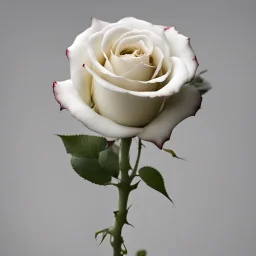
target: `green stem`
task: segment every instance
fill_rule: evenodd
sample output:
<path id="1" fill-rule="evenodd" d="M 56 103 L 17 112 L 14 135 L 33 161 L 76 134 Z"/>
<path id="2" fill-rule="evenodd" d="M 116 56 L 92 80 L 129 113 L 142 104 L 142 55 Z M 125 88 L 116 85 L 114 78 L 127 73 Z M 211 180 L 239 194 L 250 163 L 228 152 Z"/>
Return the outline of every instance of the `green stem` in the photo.
<path id="1" fill-rule="evenodd" d="M 127 221 L 126 222 L 127 212 L 127 208 L 128 198 L 131 191 L 130 186 L 129 170 L 130 170 L 129 156 L 129 152 L 132 140 L 131 138 L 126 138 L 121 140 L 121 146 L 119 159 L 120 159 L 119 165 L 120 167 L 121 176 L 121 180 L 119 184 L 118 185 L 119 196 L 118 209 L 115 215 L 115 223 L 111 231 L 113 241 L 111 243 L 113 248 L 114 254 L 112 255 L 117 256 L 121 256 L 123 255 L 122 246 L 123 242 L 122 233 L 122 229 L 124 225 Z"/>
<path id="2" fill-rule="evenodd" d="M 128 211 L 127 207 L 129 195 L 134 188 L 131 184 L 134 177 L 135 177 L 138 166 L 140 156 L 141 152 L 141 141 L 139 141 L 139 148 L 138 155 L 135 166 L 131 175 L 129 175 L 129 171 L 131 168 L 129 160 L 129 153 L 132 140 L 131 138 L 126 138 L 121 140 L 121 146 L 119 159 L 120 172 L 121 174 L 120 181 L 117 185 L 119 194 L 118 209 L 115 215 L 115 222 L 113 227 L 110 231 L 112 240 L 111 243 L 114 252 L 113 256 L 121 256 L 127 254 L 126 248 L 122 248 L 124 241 L 122 237 L 122 231 L 124 224 L 128 224 L 127 219 L 127 215 Z"/>

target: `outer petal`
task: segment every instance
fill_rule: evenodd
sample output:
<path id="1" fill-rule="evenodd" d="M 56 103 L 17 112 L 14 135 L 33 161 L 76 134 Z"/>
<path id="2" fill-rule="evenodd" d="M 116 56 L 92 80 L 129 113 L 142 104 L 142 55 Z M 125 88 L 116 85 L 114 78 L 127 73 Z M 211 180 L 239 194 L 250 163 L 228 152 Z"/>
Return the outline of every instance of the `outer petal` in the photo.
<path id="1" fill-rule="evenodd" d="M 111 23 L 104 21 L 103 21 L 96 18 L 92 18 L 92 27 L 94 27 L 98 31 L 102 29 Z"/>
<path id="2" fill-rule="evenodd" d="M 82 123 L 88 128 L 93 131 L 107 137 L 116 138 L 120 138 L 133 137 L 137 135 L 138 133 L 142 131 L 142 128 L 137 128 L 120 125 L 98 114 L 81 100 L 71 80 L 67 80 L 62 82 L 54 82 L 53 87 L 53 92 L 57 102 L 61 105 L 61 108 L 66 109 L 70 112 L 73 117 L 77 119 Z"/>
<path id="3" fill-rule="evenodd" d="M 83 70 L 82 66 L 85 62 L 89 65 L 88 55 L 86 51 L 87 43 L 90 36 L 96 32 L 100 31 L 104 27 L 109 23 L 92 18 L 92 26 L 76 37 L 76 38 L 72 45 L 66 51 L 68 59 L 70 60 L 70 67 L 71 79 L 75 87 L 78 91 L 82 99 L 89 105 L 91 105 L 90 89 L 91 85 L 91 76 L 84 68 Z"/>
<path id="4" fill-rule="evenodd" d="M 93 100 L 100 115 L 104 116 L 117 123 L 127 126 L 139 127 L 143 127 L 146 125 L 157 116 L 163 103 L 164 97 L 157 97 L 153 98 L 145 97 L 144 98 L 135 96 L 130 94 L 113 91 L 105 88 L 102 84 L 107 83 L 105 80 L 94 77 L 93 80 Z"/>
<path id="5" fill-rule="evenodd" d="M 186 64 L 188 71 L 189 74 L 188 81 L 191 81 L 193 78 L 199 65 L 197 61 L 197 59 L 193 50 L 191 47 L 190 42 L 190 38 L 186 37 L 178 32 L 175 28 L 176 27 L 167 27 L 162 29 L 165 31 L 165 32 L 170 49 L 171 53 L 171 56 L 175 56 L 179 58 Z"/>
<path id="6" fill-rule="evenodd" d="M 191 86 L 184 86 L 180 91 L 180 92 L 168 98 L 166 102 L 163 110 L 160 115 L 159 115 L 148 125 L 144 129 L 138 136 L 140 139 L 152 142 L 158 146 L 161 150 L 163 145 L 166 141 L 170 139 L 171 134 L 174 128 L 182 121 L 187 118 L 196 114 L 201 105 L 202 98 L 198 90 Z"/>

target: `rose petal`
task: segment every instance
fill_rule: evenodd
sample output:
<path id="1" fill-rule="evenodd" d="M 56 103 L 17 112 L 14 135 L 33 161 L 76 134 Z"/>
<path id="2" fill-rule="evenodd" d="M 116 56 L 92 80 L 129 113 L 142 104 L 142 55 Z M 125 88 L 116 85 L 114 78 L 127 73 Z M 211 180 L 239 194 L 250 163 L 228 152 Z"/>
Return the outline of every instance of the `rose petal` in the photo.
<path id="1" fill-rule="evenodd" d="M 115 71 L 114 71 L 112 63 L 107 59 L 104 65 L 105 68 L 112 73 L 115 73 Z"/>
<path id="2" fill-rule="evenodd" d="M 135 91 L 127 89 L 125 89 L 125 86 L 129 87 L 132 84 L 125 84 L 127 81 L 130 82 L 129 80 L 123 78 L 120 81 L 118 77 L 112 76 L 108 77 L 108 79 L 112 80 L 112 83 L 101 77 L 94 71 L 85 65 L 86 70 L 98 81 L 101 86 L 109 90 L 116 92 L 128 93 L 129 94 L 140 97 L 151 97 L 149 98 L 169 96 L 179 92 L 180 88 L 187 82 L 188 72 L 186 66 L 180 59 L 176 57 L 170 58 L 172 66 L 168 66 L 168 72 L 161 77 L 156 78 L 147 82 L 141 81 L 138 85 L 134 80 L 134 86 L 137 86 L 141 84 L 145 83 L 145 87 L 153 81 L 158 81 L 164 77 L 168 77 L 169 81 L 164 87 L 157 91 L 138 91 L 140 90 Z M 121 81 L 124 83 L 117 86 L 114 85 Z M 171 74 L 169 73 L 171 69 Z"/>
<path id="3" fill-rule="evenodd" d="M 137 81 L 125 78 L 121 76 L 112 73 L 106 68 L 102 66 L 101 59 L 104 57 L 102 53 L 98 53 L 98 45 L 101 39 L 102 41 L 104 36 L 102 31 L 107 28 L 105 28 L 100 32 L 96 33 L 90 37 L 88 44 L 88 55 L 96 73 L 100 74 L 104 79 L 117 86 L 124 88 L 128 90 L 139 91 L 148 91 L 147 87 L 154 88 L 159 85 L 156 83 L 161 83 L 165 81 L 169 76 L 171 72 L 171 65 L 172 67 L 171 61 L 169 58 L 169 48 L 167 45 L 163 44 L 163 40 L 157 35 L 150 31 L 136 31 L 128 32 L 125 34 L 134 35 L 143 35 L 149 37 L 152 42 L 158 47 L 162 50 L 164 50 L 163 55 L 166 56 L 165 61 L 165 73 L 161 76 L 159 76 L 151 80 L 147 81 Z M 153 83 L 153 86 L 149 85 L 149 83 Z"/>
<path id="4" fill-rule="evenodd" d="M 105 34 L 101 34 L 102 41 L 101 46 L 101 48 L 104 54 L 106 59 L 109 58 L 111 51 L 113 45 L 115 41 L 121 37 L 124 34 L 130 31 L 130 29 L 126 27 L 120 26 L 116 26 L 118 27 L 114 27 L 105 32 Z"/>
<path id="5" fill-rule="evenodd" d="M 107 89 L 103 84 L 108 82 L 104 80 L 99 77 L 99 79 L 93 77 L 93 101 L 96 105 L 99 114 L 106 117 L 115 122 L 127 126 L 138 127 L 142 127 L 146 125 L 155 118 L 159 111 L 163 102 L 164 98 L 160 97 L 153 98 L 145 97 L 144 98 L 135 96 L 127 93 L 118 92 Z"/>
<path id="6" fill-rule="evenodd" d="M 156 69 L 154 66 L 152 66 L 145 64 L 142 62 L 140 63 L 132 68 L 132 69 L 123 74 L 123 77 L 126 78 L 133 80 L 142 81 L 147 81 L 151 79 Z M 150 91 L 156 90 L 157 86 L 157 84 L 151 84 Z"/>
<path id="7" fill-rule="evenodd" d="M 184 86 L 180 91 L 180 92 L 168 98 L 165 104 L 163 111 L 148 125 L 144 129 L 138 136 L 140 139 L 152 142 L 157 145 L 162 150 L 163 145 L 166 141 L 170 139 L 171 134 L 174 128 L 182 121 L 187 118 L 196 114 L 200 107 L 202 99 L 200 94 L 198 90 L 191 86 Z"/>
<path id="8" fill-rule="evenodd" d="M 103 21 L 96 18 L 92 18 L 92 25 L 91 25 L 94 29 L 95 27 L 95 31 L 98 31 L 102 29 L 111 23 L 104 21 Z"/>
<path id="9" fill-rule="evenodd" d="M 71 114 L 71 115 L 77 119 L 89 129 L 104 136 L 112 138 L 120 138 L 133 137 L 143 130 L 140 128 L 129 127 L 118 124 L 100 115 L 95 112 L 87 105 L 82 101 L 77 92 L 71 80 L 67 80 L 62 82 L 55 82 L 53 86 L 53 90 L 56 100 L 61 106 L 63 108 L 67 109 Z"/>
<path id="10" fill-rule="evenodd" d="M 119 76 L 121 76 L 125 73 L 133 68 L 138 64 L 142 62 L 145 63 L 147 63 L 147 59 L 149 59 L 149 57 L 147 56 L 135 57 L 131 57 L 117 56 L 112 53 L 111 54 L 109 61 L 110 62 L 115 74 Z M 106 68 L 106 63 L 104 67 Z"/>
<path id="11" fill-rule="evenodd" d="M 118 21 L 117 24 L 126 26 L 133 30 L 147 30 L 151 31 L 160 36 L 163 40 L 164 41 L 166 40 L 164 36 L 164 31 L 160 28 L 159 27 L 152 24 L 146 21 L 134 18 L 135 17 L 127 17 Z"/>
<path id="12" fill-rule="evenodd" d="M 153 45 L 151 41 L 145 36 L 138 36 L 131 42 L 128 46 L 132 43 L 137 45 L 137 46 L 145 51 L 145 55 L 128 59 L 124 56 L 114 56 L 113 51 L 116 51 L 116 45 L 115 47 L 116 42 L 120 42 L 120 38 L 124 38 L 121 36 L 125 34 L 130 30 L 126 27 L 113 27 L 104 34 L 105 35 L 100 34 L 97 36 L 102 38 L 102 50 L 105 57 L 113 67 L 115 74 L 121 75 L 131 69 L 137 64 L 143 61 L 145 63 L 149 64 L 149 56 L 153 50 Z M 95 38 L 92 38 L 92 43 L 94 43 Z M 107 63 L 108 68 L 109 67 L 109 63 Z M 145 43 L 142 41 L 145 40 Z M 114 53 L 117 55 L 119 54 Z"/>
<path id="13" fill-rule="evenodd" d="M 91 105 L 90 89 L 91 81 L 91 76 L 86 70 L 81 67 L 85 63 L 90 66 L 88 55 L 85 49 L 87 48 L 87 43 L 90 36 L 96 32 L 101 30 L 105 26 L 109 23 L 107 23 L 93 18 L 92 21 L 92 26 L 77 36 L 72 45 L 67 49 L 67 53 L 70 63 L 70 67 L 71 79 L 75 87 L 78 91 L 82 99 L 89 105 Z"/>
<path id="14" fill-rule="evenodd" d="M 165 32 L 167 39 L 169 43 L 171 56 L 175 56 L 181 59 L 186 65 L 189 73 L 188 82 L 193 78 L 199 65 L 196 58 L 195 59 L 195 54 L 190 44 L 190 39 L 179 33 L 175 28 L 176 27 L 171 27 L 169 28 L 165 28 Z"/>
<path id="15" fill-rule="evenodd" d="M 122 51 L 128 48 L 133 45 L 137 45 L 140 41 L 144 42 L 144 44 L 148 47 L 146 48 L 150 48 L 152 52 L 153 46 L 153 45 L 149 38 L 147 36 L 143 35 L 134 35 L 132 36 L 126 37 L 120 40 L 115 49 L 112 49 L 115 51 L 115 55 L 120 56 Z"/>
<path id="16" fill-rule="evenodd" d="M 152 79 L 156 78 L 160 71 L 161 70 L 164 57 L 164 56 L 161 50 L 157 47 L 153 50 L 152 57 L 153 65 L 156 66 L 155 72 L 154 73 L 151 79 Z"/>
<path id="17" fill-rule="evenodd" d="M 165 57 L 170 57 L 170 52 L 169 45 L 166 38 L 165 34 L 163 32 L 163 36 L 161 37 L 151 31 L 147 30 L 134 30 L 124 34 L 114 43 L 113 47 L 113 51 L 121 41 L 134 36 L 144 36 L 148 38 L 149 39 L 144 39 L 144 42 L 147 44 L 152 44 L 153 42 L 154 47 L 157 47 L 161 49 Z"/>
<path id="18" fill-rule="evenodd" d="M 97 57 L 98 51 L 98 45 L 101 39 L 102 41 L 105 33 L 101 32 L 103 31 L 96 33 L 90 37 L 88 44 L 88 55 L 93 65 L 98 71 L 98 72 L 108 76 L 113 76 L 117 77 L 119 76 L 113 74 L 103 67 L 101 63 L 100 62 L 98 55 Z M 147 36 L 143 37 L 145 43 L 146 37 L 148 37 L 152 41 L 154 46 L 158 47 L 163 51 L 164 57 L 169 58 L 170 54 L 170 52 L 169 48 L 167 44 L 163 44 L 163 40 L 158 36 L 152 32 L 150 31 L 130 31 L 132 32 L 128 32 L 123 35 L 136 36 Z M 102 55 L 101 57 L 103 56 L 102 51 L 100 54 Z M 159 81 L 162 78 L 158 78 Z M 156 82 L 160 82 L 158 81 L 153 81 Z"/>
<path id="19" fill-rule="evenodd" d="M 121 41 L 126 38 L 131 36 L 131 33 L 135 32 L 133 31 L 129 31 L 125 33 L 114 42 L 112 46 L 112 52 L 116 54 L 116 50 L 117 46 L 120 42 Z M 152 41 L 150 41 L 148 37 L 146 39 L 145 37 L 145 42 L 142 41 L 144 45 L 144 48 L 146 43 L 148 45 L 147 48 L 151 48 L 151 52 L 153 50 L 153 46 Z M 133 33 L 132 36 L 134 35 Z"/>
<path id="20" fill-rule="evenodd" d="M 117 56 L 111 51 L 111 53 L 109 61 L 111 64 L 115 74 L 119 76 L 123 76 L 124 73 L 126 73 L 140 63 L 148 64 L 149 66 L 150 62 L 150 56 L 152 53 L 153 49 L 153 45 L 149 42 L 148 46 L 146 46 L 144 42 L 141 39 L 137 44 L 145 53 L 144 55 L 138 56 L 136 57 L 132 55 L 125 55 Z M 106 68 L 106 62 L 104 67 Z M 112 50 L 115 50 L 114 47 Z"/>
<path id="21" fill-rule="evenodd" d="M 139 81 L 133 80 L 123 77 L 112 76 L 104 75 L 106 74 L 100 76 L 94 71 L 87 66 L 85 64 L 84 68 L 99 81 L 105 88 L 113 91 L 126 93 L 137 96 L 144 97 L 149 97 L 147 92 L 155 91 L 158 87 L 160 82 L 165 79 L 169 76 L 170 72 L 169 72 L 162 76 L 160 80 L 152 82 L 152 80 L 148 81 Z M 154 94 L 148 94 L 154 97 Z"/>
<path id="22" fill-rule="evenodd" d="M 150 58 L 149 54 L 151 54 L 153 50 L 153 46 L 151 41 L 145 36 L 138 35 L 122 39 L 118 44 L 115 50 L 115 55 L 112 53 L 109 61 L 113 68 L 115 74 L 132 80 L 145 81 L 150 80 L 155 71 L 155 67 L 149 65 L 149 58 Z M 130 54 L 120 55 L 121 52 L 126 49 L 128 49 L 132 46 L 137 47 L 137 48 L 146 52 L 147 53 L 137 57 Z M 155 90 L 156 86 L 153 84 L 151 90 Z M 145 45 L 144 40 L 146 43 Z"/>
<path id="23" fill-rule="evenodd" d="M 150 91 L 154 90 L 149 88 L 155 88 L 156 85 L 157 87 L 157 83 L 161 83 L 165 81 L 169 76 L 171 72 L 172 64 L 172 60 L 170 59 L 166 59 L 165 61 L 166 65 L 166 73 L 161 76 L 148 81 L 137 81 L 126 78 L 115 74 L 110 71 L 109 72 L 109 68 L 103 67 L 96 59 L 96 57 L 91 47 L 88 50 L 88 54 L 93 65 L 95 72 L 95 73 L 100 74 L 102 78 L 114 85 L 118 88 L 118 87 L 123 88 L 127 90 L 134 91 Z M 89 68 L 91 71 L 90 65 L 85 65 L 85 67 Z"/>

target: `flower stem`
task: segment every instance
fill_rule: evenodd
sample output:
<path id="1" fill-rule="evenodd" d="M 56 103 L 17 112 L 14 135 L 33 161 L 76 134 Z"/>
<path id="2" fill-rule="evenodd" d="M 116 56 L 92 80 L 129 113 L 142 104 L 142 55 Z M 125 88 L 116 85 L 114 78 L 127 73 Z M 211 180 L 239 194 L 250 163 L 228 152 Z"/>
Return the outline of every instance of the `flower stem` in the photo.
<path id="1" fill-rule="evenodd" d="M 113 248 L 114 256 L 121 256 L 127 254 L 126 248 L 121 246 L 124 245 L 124 241 L 122 237 L 122 231 L 124 224 L 128 224 L 127 219 L 127 214 L 128 212 L 127 205 L 130 192 L 135 188 L 131 185 L 132 181 L 135 176 L 139 161 L 141 148 L 141 140 L 139 143 L 139 148 L 138 155 L 135 166 L 131 175 L 129 175 L 129 171 L 131 168 L 129 160 L 129 153 L 132 140 L 131 138 L 126 138 L 121 140 L 121 147 L 119 159 L 120 172 L 121 174 L 120 181 L 117 185 L 119 194 L 118 209 L 115 213 L 115 222 L 113 228 L 110 229 L 111 235 L 111 244 Z"/>

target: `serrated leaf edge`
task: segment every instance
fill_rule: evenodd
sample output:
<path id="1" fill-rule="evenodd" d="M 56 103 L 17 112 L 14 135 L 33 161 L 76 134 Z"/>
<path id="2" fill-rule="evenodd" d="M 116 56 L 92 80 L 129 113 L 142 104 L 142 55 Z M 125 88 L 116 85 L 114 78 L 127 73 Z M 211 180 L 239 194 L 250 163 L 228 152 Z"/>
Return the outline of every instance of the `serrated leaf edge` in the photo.
<path id="1" fill-rule="evenodd" d="M 86 179 L 79 174 L 75 169 L 74 167 L 73 169 L 73 166 L 71 162 L 73 156 L 71 156 L 70 161 L 71 168 L 72 168 L 77 175 L 86 181 L 99 186 L 104 186 L 108 185 L 109 182 L 108 182 L 104 184 L 99 184 L 91 181 L 87 179 Z"/>
<path id="2" fill-rule="evenodd" d="M 142 180 L 143 180 L 146 185 L 158 192 L 162 194 L 167 198 L 174 204 L 173 200 L 172 200 L 168 194 L 166 189 L 164 180 L 162 174 L 155 168 L 151 166 L 144 166 L 140 168 L 139 173 L 141 169 L 146 168 L 151 168 L 153 169 L 160 174 L 161 177 L 163 182 L 163 186 L 166 193 L 167 194 L 163 194 L 163 193 L 159 191 L 154 188 L 150 187 L 141 177 L 140 175 L 139 175 Z"/>

